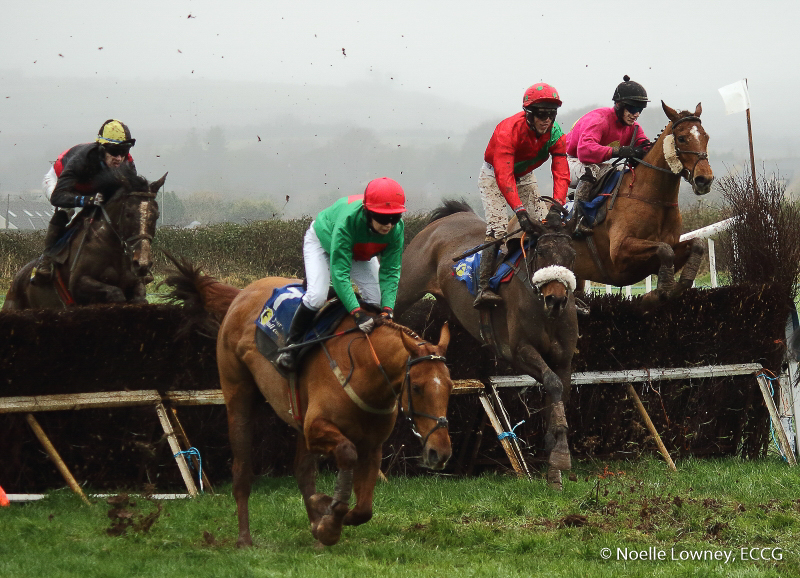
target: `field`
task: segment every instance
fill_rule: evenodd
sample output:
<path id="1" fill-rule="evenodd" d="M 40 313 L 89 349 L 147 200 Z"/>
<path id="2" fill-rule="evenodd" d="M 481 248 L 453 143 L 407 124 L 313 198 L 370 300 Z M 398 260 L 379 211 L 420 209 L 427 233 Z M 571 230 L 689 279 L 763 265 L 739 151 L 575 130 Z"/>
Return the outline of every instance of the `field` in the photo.
<path id="1" fill-rule="evenodd" d="M 197 499 L 156 502 L 137 497 L 116 505 L 98 498 L 88 507 L 66 490 L 51 492 L 45 500 L 1 508 L 0 575 L 18 578 L 49 576 L 115 577 L 262 576 L 527 576 L 798 576 L 800 560 L 800 476 L 778 459 L 769 457 L 761 460 L 682 460 L 673 474 L 656 458 L 617 463 L 577 462 L 573 481 L 566 481 L 563 493 L 555 493 L 540 479 L 533 482 L 496 474 L 467 479 L 447 477 L 393 478 L 377 487 L 374 519 L 361 527 L 346 527 L 340 544 L 327 548 L 315 546 L 298 491 L 291 478 L 260 478 L 250 499 L 254 548 L 237 551 L 235 508 L 229 487 Z M 330 474 L 320 478 L 320 489 L 330 492 L 335 481 Z"/>

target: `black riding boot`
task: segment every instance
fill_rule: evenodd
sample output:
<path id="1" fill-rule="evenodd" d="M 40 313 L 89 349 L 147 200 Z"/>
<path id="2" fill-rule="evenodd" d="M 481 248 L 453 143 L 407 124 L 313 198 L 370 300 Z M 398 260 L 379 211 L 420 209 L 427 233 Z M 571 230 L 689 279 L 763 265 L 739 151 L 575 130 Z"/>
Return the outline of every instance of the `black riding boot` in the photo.
<path id="1" fill-rule="evenodd" d="M 494 306 L 503 301 L 503 298 L 489 288 L 489 282 L 494 272 L 497 250 L 497 246 L 493 245 L 484 249 L 481 254 L 481 261 L 479 271 L 479 283 L 478 292 L 473 304 L 474 308 L 480 308 L 488 306 Z"/>
<path id="2" fill-rule="evenodd" d="M 310 327 L 317 312 L 309 308 L 301 301 L 301 302 L 293 317 L 287 338 L 286 345 L 294 345 L 302 342 L 303 336 Z M 297 354 L 300 348 L 293 348 L 280 354 L 276 360 L 277 365 L 286 371 L 295 371 L 296 367 Z"/>
<path id="3" fill-rule="evenodd" d="M 579 238 L 589 236 L 593 234 L 592 224 L 584 212 L 582 203 L 590 200 L 592 186 L 595 185 L 593 181 L 587 179 L 585 174 L 578 182 L 574 197 L 574 218 L 575 226 L 573 232 L 573 237 Z"/>
<path id="4" fill-rule="evenodd" d="M 44 241 L 44 252 L 36 266 L 35 271 L 34 282 L 49 282 L 52 276 L 53 264 L 50 252 L 55 245 L 64 233 L 69 217 L 66 211 L 56 209 L 48 225 L 48 229 Z"/>

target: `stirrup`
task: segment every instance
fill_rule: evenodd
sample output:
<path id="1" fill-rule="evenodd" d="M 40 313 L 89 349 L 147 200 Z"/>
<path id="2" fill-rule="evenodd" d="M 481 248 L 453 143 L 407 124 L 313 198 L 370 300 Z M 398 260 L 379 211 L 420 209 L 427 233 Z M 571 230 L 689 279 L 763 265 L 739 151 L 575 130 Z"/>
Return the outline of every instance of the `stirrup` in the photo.
<path id="1" fill-rule="evenodd" d="M 276 359 L 276 364 L 282 369 L 289 372 L 292 372 L 296 370 L 296 360 L 295 353 L 291 351 L 283 351 Z"/>
<path id="2" fill-rule="evenodd" d="M 502 297 L 489 289 L 483 290 L 479 289 L 478 293 L 473 303 L 473 308 L 481 308 L 487 306 L 495 306 L 503 301 Z"/>

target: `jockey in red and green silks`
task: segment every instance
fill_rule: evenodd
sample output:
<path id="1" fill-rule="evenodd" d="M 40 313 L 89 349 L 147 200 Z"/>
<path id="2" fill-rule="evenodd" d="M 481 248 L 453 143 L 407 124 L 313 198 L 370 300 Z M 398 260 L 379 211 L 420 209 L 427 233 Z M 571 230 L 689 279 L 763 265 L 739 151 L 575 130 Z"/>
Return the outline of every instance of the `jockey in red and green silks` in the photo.
<path id="1" fill-rule="evenodd" d="M 539 199 L 538 187 L 533 171 L 550 158 L 553 178 L 553 198 L 562 205 L 566 202 L 569 174 L 566 158 L 566 140 L 560 127 L 555 121 L 557 109 L 562 103 L 557 91 L 547 83 L 537 83 L 526 90 L 523 99 L 523 110 L 498 124 L 486 149 L 478 183 L 487 223 L 485 241 L 490 241 L 503 235 L 508 224 L 507 205 L 515 212 L 522 228 L 530 235 L 534 232 L 529 212 L 538 220 L 545 219 L 549 207 Z M 494 268 L 498 245 L 494 245 L 482 250 L 479 274 L 479 289 L 474 305 L 480 307 L 499 303 L 503 299 L 487 287 Z"/>

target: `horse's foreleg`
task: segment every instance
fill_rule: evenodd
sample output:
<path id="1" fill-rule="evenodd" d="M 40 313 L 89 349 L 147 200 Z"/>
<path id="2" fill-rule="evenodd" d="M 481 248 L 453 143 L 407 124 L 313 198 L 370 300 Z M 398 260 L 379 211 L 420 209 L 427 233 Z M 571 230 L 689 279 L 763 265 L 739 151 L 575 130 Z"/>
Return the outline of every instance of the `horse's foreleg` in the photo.
<path id="1" fill-rule="evenodd" d="M 349 509 L 349 500 L 352 492 L 353 482 L 353 471 L 357 464 L 358 455 L 354 444 L 344 436 L 335 424 L 323 418 L 316 418 L 305 430 L 309 451 L 334 455 L 339 471 L 337 478 L 336 487 L 332 500 L 328 501 L 327 497 L 315 493 L 310 500 L 310 505 L 322 516 L 315 527 L 312 521 L 312 533 L 323 545 L 332 545 L 338 542 L 341 534 L 343 519 Z"/>
<path id="2" fill-rule="evenodd" d="M 330 507 L 331 497 L 316 495 L 316 485 L 318 454 L 313 453 L 308 450 L 306 439 L 301 432 L 297 439 L 294 467 L 294 472 L 297 483 L 301 492 L 311 526 L 315 528 L 322 516 L 319 511 L 325 511 Z M 327 502 L 323 499 L 327 497 Z"/>
<path id="3" fill-rule="evenodd" d="M 344 525 L 359 525 L 368 522 L 373 514 L 373 505 L 374 489 L 377 481 L 382 455 L 382 449 L 380 446 L 365 456 L 360 456 L 358 464 L 354 473 L 354 491 L 357 502 L 355 507 L 347 513 L 343 521 Z"/>
<path id="4" fill-rule="evenodd" d="M 676 268 L 680 268 L 681 272 L 679 279 L 671 297 L 678 296 L 693 285 L 695 279 L 705 253 L 705 245 L 702 239 L 697 238 L 680 243 L 674 247 Z"/>
<path id="5" fill-rule="evenodd" d="M 548 428 L 545 440 L 545 447 L 549 454 L 548 458 L 549 470 L 556 471 L 571 469 L 571 458 L 567 439 L 568 427 L 566 419 L 564 402 L 569 393 L 569 370 L 562 371 L 562 376 L 557 375 L 547 364 L 538 352 L 531 346 L 526 344 L 518 348 L 516 359 L 526 372 L 541 382 L 545 389 L 550 407 L 550 411 L 547 422 Z M 557 476 L 558 483 L 550 482 L 551 474 L 547 475 L 551 486 L 560 489 L 560 472 Z"/>
<path id="6" fill-rule="evenodd" d="M 125 295 L 121 288 L 101 282 L 93 278 L 86 276 L 81 276 L 73 286 L 72 291 L 74 298 L 80 303 L 88 303 L 92 302 L 101 303 L 124 303 L 126 300 Z"/>

